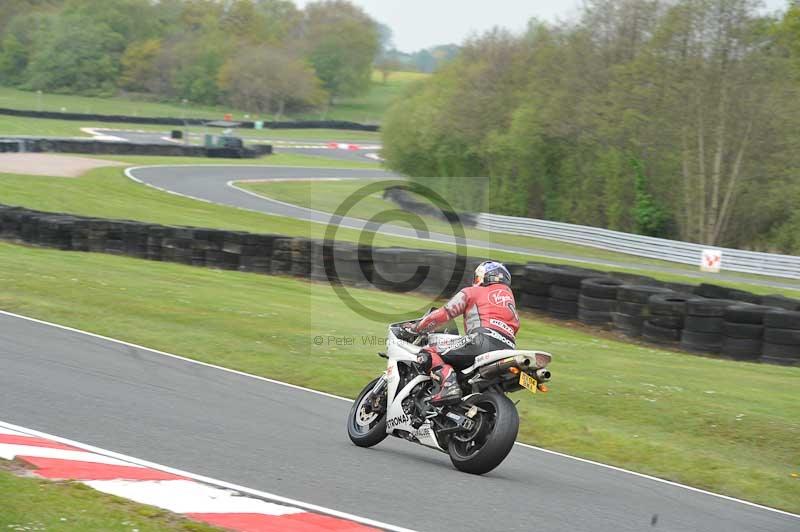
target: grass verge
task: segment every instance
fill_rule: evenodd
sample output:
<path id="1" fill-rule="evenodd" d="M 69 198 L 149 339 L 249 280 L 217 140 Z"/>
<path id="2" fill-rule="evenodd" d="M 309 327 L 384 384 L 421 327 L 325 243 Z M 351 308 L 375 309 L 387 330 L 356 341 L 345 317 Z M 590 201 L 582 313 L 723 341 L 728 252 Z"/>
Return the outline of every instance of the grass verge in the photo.
<path id="1" fill-rule="evenodd" d="M 187 519 L 178 515 L 150 506 L 143 505 L 110 495 L 101 493 L 81 483 L 68 481 L 53 481 L 20 477 L 13 473 L 23 471 L 16 463 L 0 460 L 0 529 L 21 531 L 40 530 L 67 531 L 123 531 L 156 532 L 160 531 L 213 532 L 221 529 Z"/>
<path id="2" fill-rule="evenodd" d="M 556 324 L 530 314 L 523 314 L 519 345 L 554 352 L 552 392 L 546 395 L 515 394 L 522 421 L 519 440 L 800 513 L 800 479 L 795 478 L 800 454 L 800 403 L 796 402 L 800 368 L 760 365 L 696 356 L 620 341 L 611 333 L 602 334 L 577 324 Z M 351 313 L 329 286 L 287 278 L 219 271 L 98 254 L 47 250 L 0 243 L 0 308 L 113 337 L 243 371 L 350 397 L 384 367 L 375 353 L 380 347 L 361 337 L 385 334 L 385 325 Z M 352 289 L 352 295 L 368 307 L 405 312 L 428 303 L 423 297 Z M 314 345 L 314 336 L 354 337 L 353 346 Z M 314 372 L 297 372 L 298 363 L 312 358 L 315 364 Z"/>

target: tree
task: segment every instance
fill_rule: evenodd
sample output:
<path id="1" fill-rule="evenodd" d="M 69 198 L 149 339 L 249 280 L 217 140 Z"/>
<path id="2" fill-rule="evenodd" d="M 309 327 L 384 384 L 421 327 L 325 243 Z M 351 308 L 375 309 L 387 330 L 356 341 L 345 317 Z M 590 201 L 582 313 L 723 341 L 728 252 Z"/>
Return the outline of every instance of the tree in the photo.
<path id="1" fill-rule="evenodd" d="M 46 14 L 56 10 L 63 2 L 63 0 L 3 0 L 2 7 L 0 10 L 0 35 L 4 32 L 11 21 L 14 17 L 35 14 Z"/>
<path id="2" fill-rule="evenodd" d="M 161 42 L 157 39 L 149 39 L 145 41 L 131 43 L 127 48 L 121 59 L 122 71 L 118 82 L 120 87 L 136 91 L 145 91 L 157 76 L 157 59 L 161 51 Z"/>
<path id="3" fill-rule="evenodd" d="M 42 47 L 34 52 L 28 67 L 29 80 L 27 84 L 32 89 L 53 92 L 74 92 L 95 95 L 112 93 L 118 73 L 118 63 L 116 59 L 124 47 L 124 42 L 121 36 L 113 32 L 107 25 L 101 24 L 84 25 L 81 18 L 72 16 L 60 18 L 54 27 L 52 33 Z"/>
<path id="4" fill-rule="evenodd" d="M 0 79 L 4 85 L 12 85 L 20 82 L 28 62 L 28 53 L 23 44 L 19 41 L 15 35 L 11 34 L 4 38 L 0 46 Z"/>
<path id="5" fill-rule="evenodd" d="M 323 104 L 327 97 L 311 67 L 301 60 L 294 57 L 287 51 L 264 46 L 247 50 L 230 58 L 221 69 L 219 79 L 220 86 L 225 92 L 228 101 L 236 107 L 258 113 L 276 113 L 280 117 L 287 109 L 303 110 Z"/>
<path id="6" fill-rule="evenodd" d="M 293 45 L 289 42 L 295 38 L 303 19 L 303 15 L 301 12 L 291 0 L 256 0 L 256 7 L 258 11 L 263 17 L 262 42 L 274 45 L 282 43 L 289 47 Z"/>
<path id="7" fill-rule="evenodd" d="M 102 25 L 115 34 L 119 35 L 126 42 L 138 41 L 156 37 L 160 33 L 159 20 L 157 13 L 157 5 L 147 0 L 66 0 L 61 16 L 70 17 L 86 26 Z"/>
<path id="8" fill-rule="evenodd" d="M 399 60 L 392 56 L 382 56 L 377 59 L 374 66 L 381 74 L 382 82 L 385 86 L 387 84 L 389 78 L 392 73 L 402 69 L 403 65 Z"/>
<path id="9" fill-rule="evenodd" d="M 491 193 L 486 207 L 495 212 L 531 216 L 722 245 L 769 249 L 793 247 L 797 239 L 787 238 L 797 228 L 796 204 L 800 199 L 796 168 L 800 168 L 800 84 L 791 69 L 796 56 L 795 7 L 779 22 L 759 14 L 756 2 L 748 0 L 589 0 L 578 22 L 553 25 L 532 21 L 526 34 L 512 37 L 495 30 L 465 44 L 458 56 L 392 108 L 384 123 L 384 153 L 391 168 L 416 176 L 431 175 L 463 176 L 490 175 Z"/>
<path id="10" fill-rule="evenodd" d="M 365 92 L 369 87 L 374 59 L 379 50 L 378 31 L 375 22 L 363 10 L 344 0 L 325 0 L 307 4 L 305 11 L 305 18 L 303 24 L 303 35 L 306 41 L 307 54 L 319 78 L 332 99 L 341 96 L 354 96 Z"/>
<path id="11" fill-rule="evenodd" d="M 233 0 L 226 8 L 221 24 L 222 30 L 234 37 L 246 42 L 259 42 L 262 38 L 261 33 L 265 25 L 262 13 L 257 10 L 256 6 L 252 0 Z"/>
<path id="12" fill-rule="evenodd" d="M 33 53 L 47 37 L 55 21 L 55 16 L 36 11 L 15 16 L 7 23 L 0 42 L 0 83 L 7 85 L 22 85 L 27 79 L 28 74 L 27 69 Z"/>

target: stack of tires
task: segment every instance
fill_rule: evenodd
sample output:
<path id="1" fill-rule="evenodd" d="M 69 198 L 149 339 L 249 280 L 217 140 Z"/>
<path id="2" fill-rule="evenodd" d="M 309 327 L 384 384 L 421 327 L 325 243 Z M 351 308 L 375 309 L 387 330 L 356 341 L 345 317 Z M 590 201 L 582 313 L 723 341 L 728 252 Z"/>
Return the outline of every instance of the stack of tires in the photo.
<path id="1" fill-rule="evenodd" d="M 524 279 L 521 284 L 522 294 L 519 303 L 522 307 L 542 311 L 547 311 L 549 306 L 550 298 L 550 286 L 554 283 L 556 267 L 540 264 L 529 264 L 525 267 L 524 274 Z M 512 275 L 512 283 L 515 281 Z"/>
<path id="2" fill-rule="evenodd" d="M 37 244 L 49 247 L 65 250 L 71 249 L 72 233 L 75 221 L 74 217 L 58 215 L 40 217 L 38 224 L 38 239 Z"/>
<path id="3" fill-rule="evenodd" d="M 674 344 L 680 341 L 683 327 L 684 328 L 687 311 L 687 302 L 694 297 L 688 294 L 672 293 L 663 293 L 650 296 L 647 306 L 648 314 L 644 321 L 642 331 L 642 338 L 650 342 L 661 344 Z"/>
<path id="4" fill-rule="evenodd" d="M 582 280 L 578 304 L 578 317 L 581 322 L 590 325 L 596 325 L 605 326 L 613 321 L 612 315 L 617 309 L 617 289 L 624 283 L 620 280 L 608 277 L 593 277 Z"/>
<path id="5" fill-rule="evenodd" d="M 139 222 L 130 221 L 124 223 L 122 235 L 125 247 L 124 251 L 125 255 L 142 259 L 147 259 L 147 244 L 148 234 L 150 230 L 150 225 Z"/>
<path id="6" fill-rule="evenodd" d="M 270 273 L 274 275 L 287 275 L 291 273 L 292 267 L 292 238 L 278 238 L 274 240 L 273 245 L 272 255 L 270 263 Z"/>
<path id="7" fill-rule="evenodd" d="M 649 316 L 648 303 L 651 296 L 673 292 L 666 288 L 643 285 L 624 284 L 617 288 L 617 302 L 616 311 L 612 313 L 612 318 L 615 328 L 627 336 L 638 337 L 642 335 L 645 319 Z"/>
<path id="8" fill-rule="evenodd" d="M 23 211 L 24 212 L 23 208 L 0 205 L 0 239 L 18 240 L 20 233 L 20 222 Z"/>
<path id="9" fill-rule="evenodd" d="M 787 365 L 800 365 L 800 311 L 772 310 L 764 314 L 764 341 L 762 351 L 762 360 L 769 362 Z"/>
<path id="10" fill-rule="evenodd" d="M 259 273 L 270 273 L 271 265 L 270 267 L 273 242 L 277 237 L 276 235 L 260 234 L 247 234 L 243 239 L 239 269 L 243 271 Z"/>
<path id="11" fill-rule="evenodd" d="M 762 296 L 761 304 L 765 306 L 780 308 L 780 309 L 793 311 L 800 310 L 800 300 L 793 299 L 777 294 L 768 295 Z"/>
<path id="12" fill-rule="evenodd" d="M 305 238 L 293 238 L 290 245 L 290 249 L 291 265 L 289 273 L 293 276 L 303 278 L 309 278 L 311 271 L 311 262 L 312 240 Z"/>
<path id="13" fill-rule="evenodd" d="M 580 295 L 581 284 L 584 279 L 596 274 L 596 272 L 591 272 L 575 268 L 563 267 L 565 268 L 555 268 L 552 274 L 553 282 L 550 286 L 549 294 L 550 298 L 548 304 L 547 310 L 550 315 L 558 319 L 569 320 L 578 318 L 578 302 Z"/>
<path id="14" fill-rule="evenodd" d="M 739 360 L 757 360 L 761 357 L 764 332 L 764 315 L 771 310 L 769 307 L 745 304 L 731 305 L 724 310 L 723 336 L 722 353 L 727 356 Z"/>
<path id="15" fill-rule="evenodd" d="M 191 228 L 179 227 L 165 227 L 165 232 L 162 241 L 162 260 L 169 262 L 175 262 L 190 265 L 192 264 L 193 252 L 192 248 L 194 236 L 194 232 Z M 114 240 L 115 232 L 110 228 L 106 233 L 105 248 L 104 252 L 110 250 L 114 245 Z M 90 250 L 92 250 L 92 239 L 90 239 Z"/>
<path id="16" fill-rule="evenodd" d="M 762 300 L 761 296 L 746 291 L 735 289 L 730 289 L 728 295 L 726 299 L 757 305 L 761 304 Z"/>
<path id="17" fill-rule="evenodd" d="M 720 353 L 722 350 L 724 337 L 723 330 L 724 317 L 726 308 L 739 303 L 734 301 L 717 299 L 692 298 L 686 302 L 687 313 L 680 343 L 681 347 L 689 351 L 705 353 Z"/>
<path id="18" fill-rule="evenodd" d="M 706 283 L 702 283 L 694 287 L 692 291 L 693 294 L 702 298 L 713 299 L 728 299 L 731 289 L 727 287 Z"/>

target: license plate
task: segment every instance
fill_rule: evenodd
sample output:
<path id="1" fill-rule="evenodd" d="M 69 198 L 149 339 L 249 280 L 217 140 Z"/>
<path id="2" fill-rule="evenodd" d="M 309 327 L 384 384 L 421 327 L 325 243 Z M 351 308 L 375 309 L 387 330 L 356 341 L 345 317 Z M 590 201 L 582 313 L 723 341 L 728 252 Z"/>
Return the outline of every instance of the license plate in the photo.
<path id="1" fill-rule="evenodd" d="M 537 388 L 538 382 L 532 377 L 526 373 L 522 372 L 520 374 L 519 384 L 533 393 L 537 393 Z"/>

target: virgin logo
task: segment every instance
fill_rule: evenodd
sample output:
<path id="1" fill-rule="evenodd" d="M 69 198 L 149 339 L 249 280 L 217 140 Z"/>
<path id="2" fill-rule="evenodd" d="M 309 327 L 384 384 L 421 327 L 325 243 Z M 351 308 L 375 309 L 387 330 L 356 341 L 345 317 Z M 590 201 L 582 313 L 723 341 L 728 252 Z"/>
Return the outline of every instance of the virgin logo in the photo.
<path id="1" fill-rule="evenodd" d="M 496 305 L 500 306 L 504 306 L 509 303 L 513 302 L 513 296 L 505 290 L 495 290 L 490 292 L 488 298 L 490 302 Z"/>

